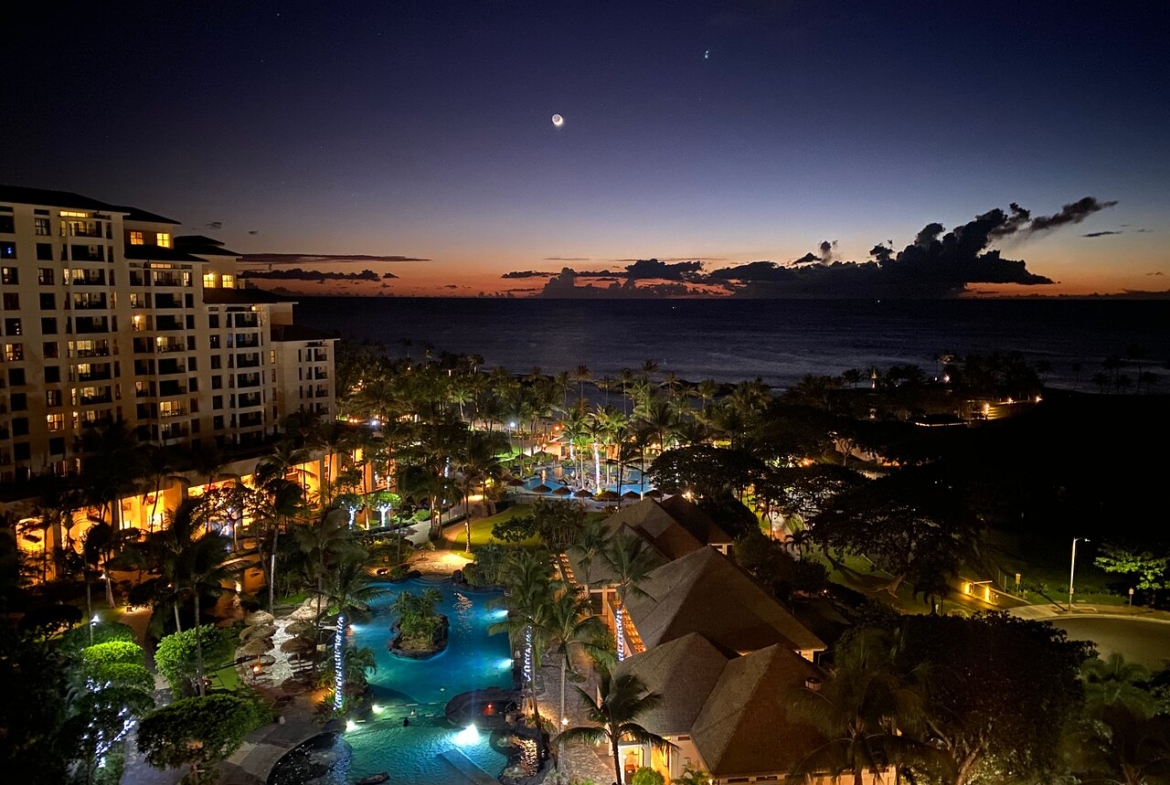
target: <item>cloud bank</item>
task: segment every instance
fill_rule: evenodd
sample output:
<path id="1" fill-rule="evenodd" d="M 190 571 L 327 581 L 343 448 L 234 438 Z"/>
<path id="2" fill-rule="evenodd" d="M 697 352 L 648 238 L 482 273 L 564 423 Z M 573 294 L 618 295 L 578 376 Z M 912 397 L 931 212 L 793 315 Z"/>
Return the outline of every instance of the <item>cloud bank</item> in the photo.
<path id="1" fill-rule="evenodd" d="M 656 259 L 633 260 L 624 270 L 577 271 L 565 266 L 559 273 L 531 271 L 506 272 L 503 278 L 548 278 L 541 297 L 652 296 L 698 296 L 722 293 L 740 297 L 807 298 L 942 298 L 960 295 L 972 284 L 1014 284 L 1030 286 L 1053 284 L 1050 278 L 1027 271 L 1025 261 L 1003 258 L 995 243 L 1018 242 L 1080 223 L 1093 214 L 1118 204 L 1089 196 L 1065 205 L 1056 214 L 1033 216 L 1031 211 L 1013 202 L 1006 210 L 995 208 L 949 230 L 939 222 L 927 223 L 911 243 L 896 252 L 891 243 L 876 243 L 865 261 L 837 260 L 837 241 L 824 240 L 811 252 L 786 264 L 764 260 L 706 271 L 702 260 L 669 262 Z M 592 285 L 602 278 L 617 278 L 606 287 Z M 1098 232 L 1086 236 L 1102 236 L 1110 232 Z"/>

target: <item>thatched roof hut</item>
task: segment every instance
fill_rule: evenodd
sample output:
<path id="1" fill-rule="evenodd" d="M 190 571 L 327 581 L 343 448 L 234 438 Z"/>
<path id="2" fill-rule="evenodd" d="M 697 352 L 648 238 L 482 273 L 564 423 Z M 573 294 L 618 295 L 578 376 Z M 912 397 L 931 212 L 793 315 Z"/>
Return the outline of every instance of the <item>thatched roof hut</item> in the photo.
<path id="1" fill-rule="evenodd" d="M 313 624 L 306 620 L 302 620 L 298 619 L 293 621 L 287 625 L 285 629 L 286 633 L 292 636 L 302 636 L 307 634 L 313 632 L 314 628 Z"/>
<path id="2" fill-rule="evenodd" d="M 272 638 L 278 629 L 273 625 L 258 625 L 244 628 L 239 635 L 240 642 L 246 642 L 255 639 Z"/>
<path id="3" fill-rule="evenodd" d="M 246 616 L 244 620 L 246 625 L 250 626 L 269 625 L 273 624 L 275 620 L 272 614 L 265 611 L 257 611 Z"/>
<path id="4" fill-rule="evenodd" d="M 258 657 L 273 649 L 274 645 L 273 640 L 266 638 L 257 638 L 249 641 L 243 646 L 241 650 L 243 654 L 249 657 Z"/>

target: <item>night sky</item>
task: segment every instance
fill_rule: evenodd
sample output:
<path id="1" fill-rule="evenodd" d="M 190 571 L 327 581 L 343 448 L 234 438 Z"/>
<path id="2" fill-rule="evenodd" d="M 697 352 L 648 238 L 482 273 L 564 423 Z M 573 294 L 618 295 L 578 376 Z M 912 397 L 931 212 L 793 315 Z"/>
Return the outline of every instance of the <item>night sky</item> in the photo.
<path id="1" fill-rule="evenodd" d="M 971 281 L 966 291 L 1042 294 L 1170 290 L 1170 2 L 1148 2 L 513 2 L 234 2 L 31 4 L 6 15 L 0 91 L 7 114 L 0 128 L 0 182 L 68 190 L 169 215 L 243 253 L 405 256 L 429 261 L 324 262 L 319 269 L 375 271 L 378 283 L 326 281 L 313 291 L 467 294 L 540 290 L 547 276 L 501 278 L 507 272 L 621 272 L 636 259 L 703 260 L 702 273 L 667 271 L 666 280 L 711 292 L 710 272 L 752 261 L 791 262 L 811 253 L 826 261 L 868 261 L 879 244 L 898 254 L 937 221 L 936 248 L 946 248 L 946 232 L 998 207 L 1012 232 L 993 227 L 970 257 L 998 248 L 1005 260 L 1026 261 L 1025 285 Z M 1012 202 L 1040 217 L 1052 217 L 1087 196 L 1093 208 L 1053 224 L 1010 226 Z M 598 288 L 624 281 L 603 275 Z"/>

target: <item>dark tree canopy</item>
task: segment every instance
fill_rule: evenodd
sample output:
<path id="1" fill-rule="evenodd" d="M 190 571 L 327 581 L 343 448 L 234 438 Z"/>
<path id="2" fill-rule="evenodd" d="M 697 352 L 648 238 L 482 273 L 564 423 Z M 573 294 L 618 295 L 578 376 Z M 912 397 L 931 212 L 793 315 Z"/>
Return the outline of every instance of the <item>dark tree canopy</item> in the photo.
<path id="1" fill-rule="evenodd" d="M 703 445 L 695 445 L 666 451 L 653 461 L 647 472 L 659 487 L 668 492 L 690 491 L 700 498 L 716 496 L 722 493 L 739 494 L 765 472 L 764 464 L 758 458 L 744 451 Z"/>
<path id="2" fill-rule="evenodd" d="M 926 594 L 936 595 L 945 589 L 946 579 L 956 574 L 963 560 L 974 553 L 977 536 L 976 521 L 963 505 L 959 494 L 933 466 L 908 469 L 868 483 L 834 497 L 829 506 L 814 517 L 811 523 L 812 538 L 827 550 L 866 556 L 894 576 L 891 591 L 903 580 L 908 580 Z"/>
<path id="3" fill-rule="evenodd" d="M 898 659 L 903 672 L 926 669 L 924 713 L 927 741 L 941 754 L 934 764 L 942 781 L 962 785 L 988 776 L 1000 781 L 1032 781 L 1056 770 L 1060 740 L 1079 715 L 1083 702 L 1083 689 L 1079 674 L 1082 663 L 1093 656 L 1093 644 L 1068 640 L 1065 633 L 1048 623 L 1023 620 L 1000 612 L 972 618 L 949 616 L 915 616 L 902 619 Z"/>

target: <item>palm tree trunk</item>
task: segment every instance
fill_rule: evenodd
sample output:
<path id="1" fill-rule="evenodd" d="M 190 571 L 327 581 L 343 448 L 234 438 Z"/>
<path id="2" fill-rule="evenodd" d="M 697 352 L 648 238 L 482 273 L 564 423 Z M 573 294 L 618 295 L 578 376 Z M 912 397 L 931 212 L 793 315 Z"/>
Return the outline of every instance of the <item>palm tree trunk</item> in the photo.
<path id="1" fill-rule="evenodd" d="M 173 610 L 175 619 L 176 627 L 176 632 L 182 632 L 181 626 L 179 605 L 179 601 L 177 597 L 173 605 Z"/>
<path id="2" fill-rule="evenodd" d="M 345 683 L 344 660 L 346 618 L 344 612 L 339 612 L 335 634 L 334 645 L 335 685 L 334 710 L 340 711 L 344 704 Z"/>
<path id="3" fill-rule="evenodd" d="M 561 672 L 560 693 L 560 715 L 558 719 L 558 733 L 563 727 L 563 720 L 566 716 L 565 712 L 566 678 L 566 672 L 569 654 L 567 646 L 563 652 Z"/>
<path id="4" fill-rule="evenodd" d="M 85 622 L 88 629 L 88 636 L 90 645 L 93 645 L 93 623 L 92 621 L 94 616 L 92 607 L 91 584 L 88 567 L 87 565 L 83 570 L 86 592 L 86 604 L 87 616 Z"/>
<path id="5" fill-rule="evenodd" d="M 613 758 L 615 769 L 615 782 L 619 785 L 623 785 L 624 781 L 622 768 L 620 764 L 619 751 L 618 747 L 619 743 L 619 737 L 611 734 L 611 745 Z"/>
<path id="6" fill-rule="evenodd" d="M 274 607 L 274 598 L 276 579 L 276 565 L 277 549 L 279 534 L 279 521 L 277 521 L 274 530 L 272 544 L 273 542 L 268 579 L 268 612 L 272 615 Z"/>
<path id="7" fill-rule="evenodd" d="M 194 599 L 195 621 L 194 631 L 196 648 L 196 661 L 198 689 L 198 694 L 201 696 L 205 695 L 203 654 L 201 645 L 200 622 L 200 593 L 197 586 L 194 589 Z"/>

